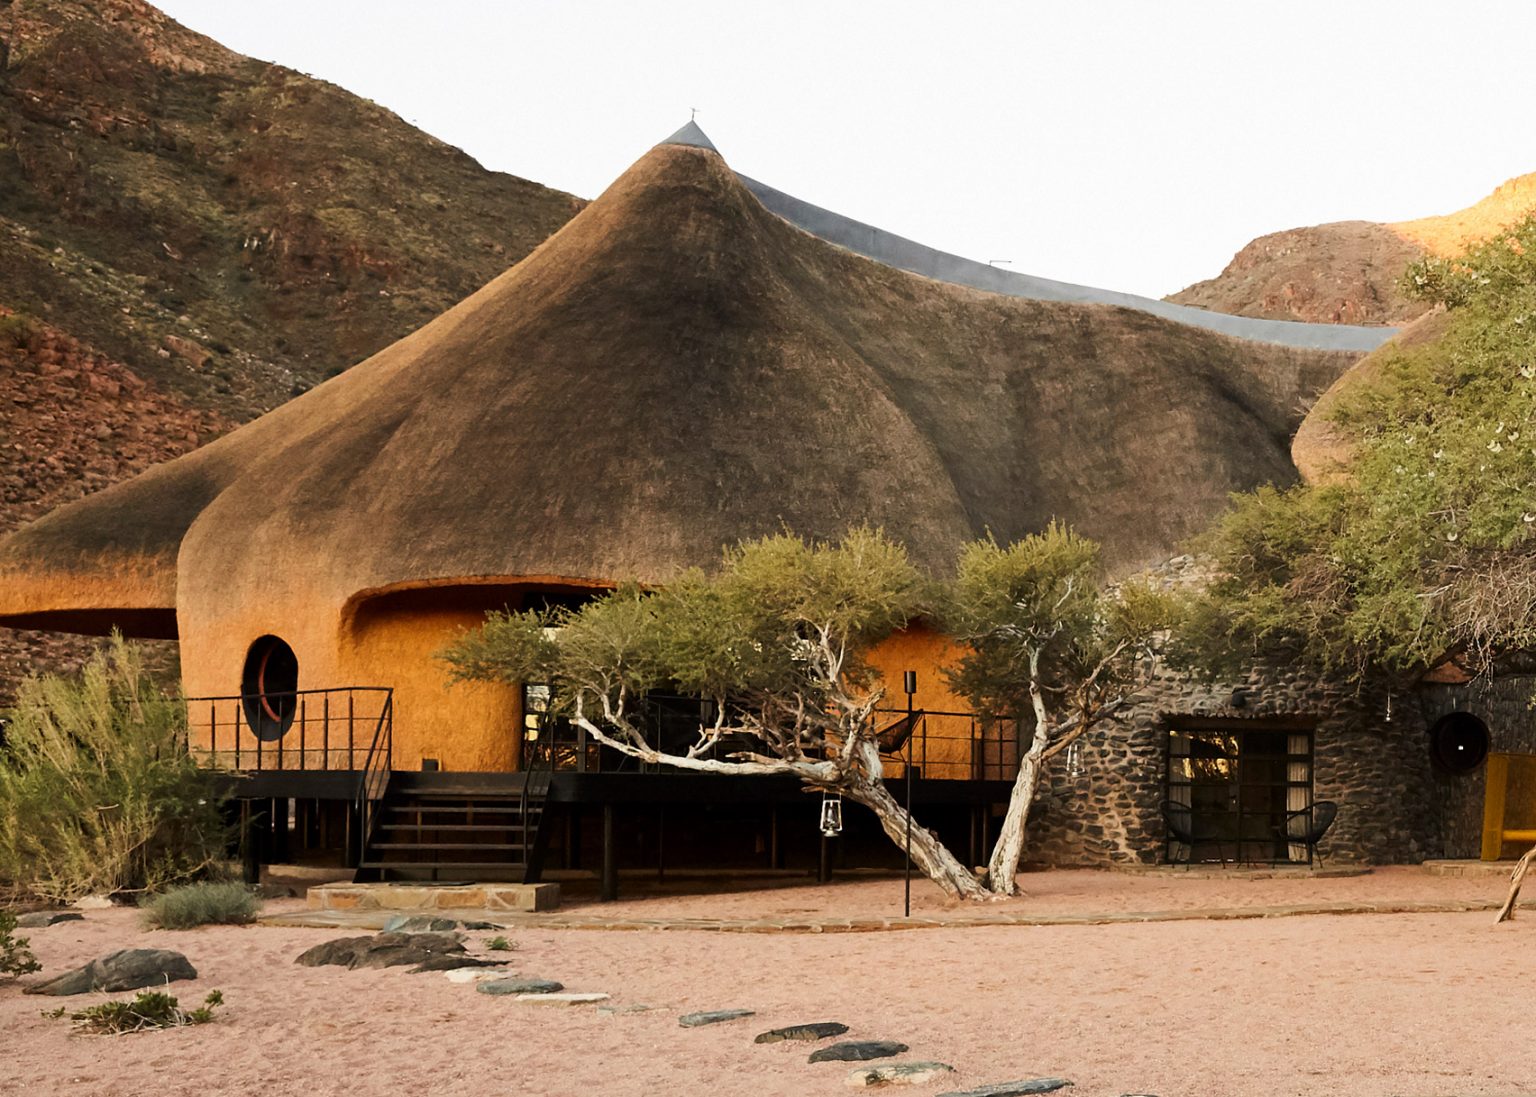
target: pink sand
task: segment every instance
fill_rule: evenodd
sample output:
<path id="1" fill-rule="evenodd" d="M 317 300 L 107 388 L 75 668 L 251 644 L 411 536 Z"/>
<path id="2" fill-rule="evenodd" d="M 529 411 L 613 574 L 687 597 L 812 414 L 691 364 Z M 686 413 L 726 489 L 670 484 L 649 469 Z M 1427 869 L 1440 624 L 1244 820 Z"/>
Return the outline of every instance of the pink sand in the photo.
<path id="1" fill-rule="evenodd" d="M 613 1004 L 663 1007 L 651 1012 L 601 1015 L 591 1006 L 552 1010 L 486 996 L 437 975 L 299 968 L 292 957 L 338 931 L 256 927 L 144 932 L 131 911 L 113 910 L 29 934 L 49 974 L 119 947 L 167 947 L 186 952 L 202 978 L 174 986 L 190 1002 L 217 986 L 229 1003 L 210 1026 L 113 1038 L 72 1035 L 68 1023 L 39 1016 L 55 1003 L 0 983 L 0 1094 L 157 1095 L 554 1095 L 770 1097 L 844 1093 L 849 1064 L 808 1064 L 806 1045 L 752 1045 L 756 1032 L 790 1023 L 835 1019 L 851 1025 L 850 1038 L 898 1039 L 911 1045 L 910 1059 L 939 1059 L 959 1068 L 949 1082 L 911 1088 L 917 1095 L 1048 1073 L 1074 1080 L 1076 1097 L 1155 1092 L 1163 1097 L 1517 1095 L 1536 1091 L 1536 915 L 1494 928 L 1489 914 L 1367 915 L 1078 927 L 982 927 L 836 935 L 518 930 L 514 970 L 613 995 Z M 1497 898 L 1500 881 L 1444 879 L 1397 869 L 1353 880 L 1147 880 L 1108 873 L 1058 872 L 1025 878 L 1041 910 L 1146 909 L 1361 898 Z M 787 907 L 846 915 L 886 914 L 901 885 L 887 880 L 839 886 L 658 899 L 622 904 L 643 916 L 771 916 Z M 683 1030 L 675 1019 L 681 1011 L 750 1007 L 758 1016 L 711 1028 Z"/>

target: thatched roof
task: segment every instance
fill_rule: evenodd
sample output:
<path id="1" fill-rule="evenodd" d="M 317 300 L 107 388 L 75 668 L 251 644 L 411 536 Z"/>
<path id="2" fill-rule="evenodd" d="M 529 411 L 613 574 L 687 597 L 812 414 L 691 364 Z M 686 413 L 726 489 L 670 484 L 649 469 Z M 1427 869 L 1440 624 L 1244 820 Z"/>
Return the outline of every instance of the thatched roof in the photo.
<path id="1" fill-rule="evenodd" d="M 1295 478 L 1287 449 L 1303 400 L 1325 389 L 1357 355 L 1246 342 L 1130 309 L 1012 298 L 927 279 L 858 256 L 807 234 L 768 211 L 714 151 L 685 145 L 659 145 L 529 257 L 439 318 L 347 372 L 204 448 L 46 517 L 0 542 L 0 623 L 100 628 L 120 609 L 167 611 L 188 598 L 254 598 L 271 585 L 340 603 L 362 592 L 436 580 L 511 577 L 663 580 L 683 566 L 713 563 L 723 545 L 785 528 L 823 537 L 869 522 L 904 540 L 921 564 L 943 570 L 962 541 L 988 532 L 1010 540 L 1060 517 L 1101 542 L 1117 573 L 1166 556 L 1223 505 L 1227 492 Z"/>

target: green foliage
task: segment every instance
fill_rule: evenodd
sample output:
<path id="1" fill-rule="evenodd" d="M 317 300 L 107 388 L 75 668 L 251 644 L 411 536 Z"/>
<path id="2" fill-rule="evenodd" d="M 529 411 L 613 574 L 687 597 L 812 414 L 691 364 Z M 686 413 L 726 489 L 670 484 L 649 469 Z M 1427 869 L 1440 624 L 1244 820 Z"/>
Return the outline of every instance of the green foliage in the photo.
<path id="1" fill-rule="evenodd" d="M 219 990 L 210 991 L 200 1006 L 190 1010 L 181 1008 L 176 997 L 163 991 L 140 991 L 132 1001 L 108 1001 L 66 1014 L 84 1033 L 113 1035 L 209 1023 L 214 1019 L 214 1009 L 223 1004 L 223 996 Z M 60 1009 L 43 1014 L 50 1017 L 65 1017 L 65 1009 Z"/>
<path id="2" fill-rule="evenodd" d="M 1102 587 L 1097 544 L 1054 522 L 1045 530 L 1005 547 L 991 540 L 975 541 L 963 549 L 943 613 L 946 628 L 968 649 L 949 674 L 950 682 L 980 712 L 1027 717 L 1031 708 L 1030 682 L 1055 698 L 1067 695 L 1080 706 L 1116 691 L 1135 679 L 1139 666 L 1174 619 L 1178 609 L 1171 597 L 1140 584 L 1127 584 L 1112 594 Z"/>
<path id="3" fill-rule="evenodd" d="M 223 855 L 226 833 L 220 814 L 218 778 L 197 768 L 185 749 L 185 712 L 180 700 L 161 694 L 145 673 L 138 649 L 117 637 L 93 657 L 78 677 L 38 677 L 23 683 L 7 729 L 7 751 L 0 758 L 0 882 L 52 899 L 68 902 L 88 894 L 151 890 L 202 875 Z"/>
<path id="4" fill-rule="evenodd" d="M 497 935 L 486 940 L 484 944 L 487 949 L 491 951 L 512 951 L 515 947 L 513 943 L 504 935 Z"/>
<path id="5" fill-rule="evenodd" d="M 38 331 L 36 320 L 24 313 L 15 313 L 0 317 L 0 350 L 30 350 Z"/>
<path id="6" fill-rule="evenodd" d="M 153 929 L 186 929 L 209 924 L 245 924 L 254 921 L 260 909 L 260 900 L 249 887 L 239 882 L 200 882 L 171 888 L 162 893 L 142 896 L 141 902 L 145 927 Z"/>
<path id="7" fill-rule="evenodd" d="M 467 634 L 443 654 L 457 679 L 553 683 L 555 710 L 568 712 L 579 699 L 589 712 L 662 688 L 705 698 L 751 697 L 760 702 L 822 705 L 832 688 L 865 689 L 874 681 L 863 657 L 871 647 L 922 610 L 924 587 L 905 550 L 877 531 L 860 528 L 834 543 L 810 543 L 786 533 L 728 549 L 717 574 L 690 571 L 656 593 L 628 585 L 575 610 L 492 614 L 481 631 Z M 823 662 L 829 650 L 840 660 L 831 671 Z"/>
<path id="8" fill-rule="evenodd" d="M 28 938 L 19 938 L 12 936 L 17 924 L 16 916 L 7 911 L 0 910 L 0 977 L 8 976 L 12 977 L 31 973 L 40 970 L 41 966 L 28 948 L 29 942 Z"/>
<path id="9" fill-rule="evenodd" d="M 1536 221 L 1530 220 L 1455 260 L 1425 259 L 1406 276 L 1418 294 L 1449 306 L 1438 340 L 1380 351 L 1376 376 L 1343 398 L 1333 417 L 1354 451 L 1348 478 L 1340 482 L 1242 495 L 1206 541 L 1223 573 L 1185 636 L 1184 662 L 1213 665 L 1223 661 L 1222 648 L 1242 654 L 1295 652 L 1327 672 L 1358 678 L 1377 671 L 1401 675 L 1459 653 L 1481 663 L 1497 651 L 1536 645 L 1536 423 Z"/>

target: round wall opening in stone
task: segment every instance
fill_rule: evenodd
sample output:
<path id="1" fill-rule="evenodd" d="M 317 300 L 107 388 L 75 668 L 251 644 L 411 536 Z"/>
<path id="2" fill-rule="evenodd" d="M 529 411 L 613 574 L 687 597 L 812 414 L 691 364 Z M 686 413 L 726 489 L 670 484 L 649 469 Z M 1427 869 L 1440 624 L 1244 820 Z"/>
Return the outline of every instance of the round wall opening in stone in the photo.
<path id="1" fill-rule="evenodd" d="M 298 660 L 291 647 L 279 637 L 267 635 L 259 638 L 251 645 L 244 664 L 241 687 L 242 705 L 247 722 L 256 736 L 264 741 L 273 741 L 282 737 L 293 724 L 297 708 Z"/>
<path id="2" fill-rule="evenodd" d="M 1443 717 L 1432 726 L 1430 733 L 1430 751 L 1435 762 L 1443 771 L 1456 775 L 1473 773 L 1485 760 L 1489 751 L 1490 739 L 1487 725 L 1477 716 L 1464 712 L 1453 712 Z"/>

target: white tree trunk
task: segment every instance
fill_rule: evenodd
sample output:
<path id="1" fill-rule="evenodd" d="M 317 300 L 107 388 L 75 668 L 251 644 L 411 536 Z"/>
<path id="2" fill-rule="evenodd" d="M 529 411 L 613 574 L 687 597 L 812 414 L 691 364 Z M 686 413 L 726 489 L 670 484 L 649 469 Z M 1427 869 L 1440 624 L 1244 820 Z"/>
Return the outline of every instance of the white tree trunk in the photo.
<path id="1" fill-rule="evenodd" d="M 913 819 L 911 830 L 911 847 L 913 863 L 952 899 L 985 900 L 993 897 L 976 877 L 957 860 L 933 833 Z M 906 845 L 908 812 L 890 793 L 881 781 L 868 779 L 859 781 L 846 791 L 849 797 L 869 808 L 875 813 L 888 837 L 902 849 Z"/>
<path id="2" fill-rule="evenodd" d="M 1536 857 L 1536 847 L 1532 847 L 1518 862 L 1512 874 L 1509 892 L 1496 917 L 1495 925 L 1514 918 L 1515 908 L 1524 878 L 1532 862 Z"/>
<path id="3" fill-rule="evenodd" d="M 1016 893 L 1015 878 L 1023 853 L 1027 820 L 1043 767 L 1043 754 L 1048 741 L 1048 733 L 1038 725 L 1030 748 L 1021 760 L 1009 801 L 1008 808 L 988 865 L 987 882 L 992 893 L 999 896 L 1010 896 Z"/>

